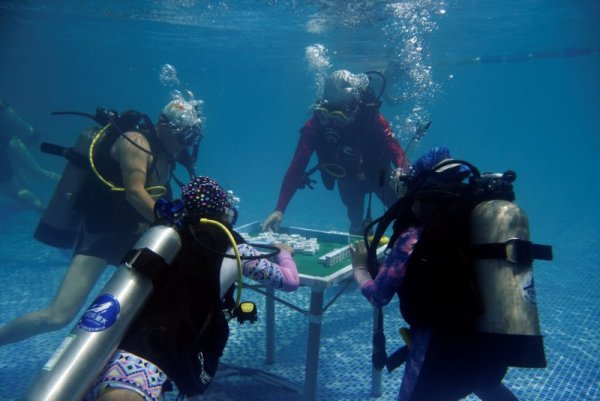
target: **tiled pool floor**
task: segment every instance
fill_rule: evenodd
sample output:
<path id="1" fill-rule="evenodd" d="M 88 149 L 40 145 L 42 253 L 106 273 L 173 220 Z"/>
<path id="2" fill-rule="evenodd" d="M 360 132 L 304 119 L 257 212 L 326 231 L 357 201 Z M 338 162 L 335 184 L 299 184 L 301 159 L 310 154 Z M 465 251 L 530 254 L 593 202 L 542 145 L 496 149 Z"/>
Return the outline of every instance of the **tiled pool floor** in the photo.
<path id="1" fill-rule="evenodd" d="M 555 262 L 536 263 L 536 284 L 548 363 L 547 369 L 511 369 L 504 381 L 522 401 L 587 401 L 600 399 L 600 306 L 599 276 L 596 271 L 600 249 L 594 223 L 577 229 L 586 231 L 576 244 L 563 240 L 573 233 L 566 233 L 554 243 Z M 222 361 L 227 365 L 245 368 L 236 373 L 226 369 L 219 373 L 203 400 L 231 400 L 260 401 L 302 400 L 300 393 L 265 382 L 265 377 L 275 376 L 302 388 L 306 347 L 307 317 L 278 303 L 276 317 L 276 363 L 265 365 L 264 318 L 252 325 L 231 324 L 232 332 Z M 351 286 L 325 313 L 321 341 L 317 399 L 322 400 L 371 400 L 370 338 L 372 311 L 355 286 Z M 51 298 L 61 279 L 67 259 L 54 249 L 44 248 L 28 240 L 27 232 L 15 235 L 2 234 L 4 261 L 0 267 L 0 323 L 43 305 Z M 25 390 L 36 373 L 70 330 L 70 326 L 58 332 L 41 335 L 22 342 L 0 348 L 0 401 L 17 399 Z M 385 310 L 388 351 L 401 344 L 396 331 L 404 324 L 399 316 L 397 301 L 393 301 Z M 383 373 L 382 395 L 377 400 L 396 400 L 402 373 L 401 368 L 391 374 Z M 264 317 L 264 300 L 262 296 L 247 290 L 242 298 L 254 300 L 259 307 L 259 316 Z M 302 287 L 297 293 L 287 295 L 308 306 L 309 290 Z M 94 294 L 109 277 L 108 271 L 103 277 Z M 335 292 L 326 292 L 326 302 Z"/>

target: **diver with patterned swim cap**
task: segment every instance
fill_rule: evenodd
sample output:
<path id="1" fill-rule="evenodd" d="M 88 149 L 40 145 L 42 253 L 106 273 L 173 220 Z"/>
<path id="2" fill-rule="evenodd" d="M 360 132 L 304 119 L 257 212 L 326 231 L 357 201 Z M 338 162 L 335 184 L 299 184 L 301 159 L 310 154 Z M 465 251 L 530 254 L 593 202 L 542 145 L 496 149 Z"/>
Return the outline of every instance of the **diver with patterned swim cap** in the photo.
<path id="1" fill-rule="evenodd" d="M 140 236 L 155 221 L 154 210 L 156 199 L 170 196 L 170 180 L 177 161 L 185 165 L 189 172 L 193 173 L 192 157 L 187 154 L 189 149 L 196 149 L 202 135 L 201 126 L 202 118 L 196 101 L 176 97 L 164 106 L 155 126 L 146 115 L 131 111 L 118 115 L 114 112 L 99 108 L 95 117 L 87 115 L 99 124 L 82 131 L 75 148 L 67 149 L 64 155 L 69 161 L 34 234 L 35 238 L 49 245 L 72 250 L 73 257 L 54 298 L 49 305 L 37 311 L 28 313 L 0 327 L 0 345 L 21 341 L 34 335 L 59 329 L 69 324 L 79 311 L 89 293 L 108 265 L 118 265 Z M 74 112 L 60 112 L 56 114 L 85 114 Z M 188 157 L 181 161 L 185 153 Z"/>
<path id="2" fill-rule="evenodd" d="M 94 383 L 86 399 L 104 401 L 122 399 L 153 401 L 160 400 L 173 381 L 180 393 L 193 398 L 205 391 L 214 376 L 229 334 L 227 319 L 223 311 L 232 304 L 234 283 L 239 274 L 231 240 L 217 224 L 222 224 L 232 235 L 242 262 L 242 274 L 266 286 L 289 292 L 298 289 L 299 279 L 291 248 L 284 244 L 275 245 L 279 250 L 273 263 L 261 256 L 257 250 L 243 240 L 232 228 L 234 206 L 231 196 L 209 177 L 197 177 L 182 187 L 181 200 L 184 206 L 181 229 L 182 249 L 168 269 L 163 269 L 153 278 L 154 290 L 126 334 L 117 351 L 112 357 Z M 210 225 L 205 219 L 213 220 Z"/>
<path id="3" fill-rule="evenodd" d="M 277 230 L 283 219 L 284 214 L 292 198 L 297 190 L 307 187 L 311 188 L 315 182 L 310 175 L 319 170 L 325 189 L 332 190 L 337 182 L 341 199 L 347 209 L 347 214 L 350 222 L 349 233 L 359 235 L 363 233 L 365 194 L 374 193 L 387 207 L 397 200 L 396 193 L 383 181 L 390 176 L 393 168 L 406 169 L 408 165 L 405 155 L 388 122 L 378 110 L 381 102 L 370 86 L 370 74 L 354 74 L 346 70 L 337 70 L 330 74 L 325 83 L 322 97 L 315 103 L 313 115 L 300 130 L 300 137 L 292 160 L 285 174 L 275 209 L 263 223 L 263 230 Z M 318 164 L 307 172 L 307 167 L 313 153 L 317 154 Z"/>

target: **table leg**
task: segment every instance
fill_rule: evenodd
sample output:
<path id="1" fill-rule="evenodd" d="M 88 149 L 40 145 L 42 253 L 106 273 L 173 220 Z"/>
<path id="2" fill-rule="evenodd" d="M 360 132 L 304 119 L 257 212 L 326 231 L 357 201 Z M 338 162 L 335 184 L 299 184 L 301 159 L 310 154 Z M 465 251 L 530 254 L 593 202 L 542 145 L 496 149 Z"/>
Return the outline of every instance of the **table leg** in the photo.
<path id="1" fill-rule="evenodd" d="M 381 396 L 382 392 L 382 370 L 377 370 L 372 364 L 372 387 L 371 394 L 373 397 L 377 397 Z M 373 335 L 377 332 L 378 328 L 379 318 L 378 308 L 373 308 Z M 383 314 L 381 317 L 383 318 Z"/>
<path id="2" fill-rule="evenodd" d="M 271 364 L 275 363 L 275 308 L 274 289 L 270 287 L 267 287 L 266 290 L 267 293 L 265 302 L 266 310 L 266 363 Z"/>
<path id="3" fill-rule="evenodd" d="M 318 366 L 321 334 L 324 296 L 324 290 L 311 290 L 311 296 L 308 337 L 305 373 L 304 396 L 304 401 L 312 401 L 316 399 L 317 381 Z"/>

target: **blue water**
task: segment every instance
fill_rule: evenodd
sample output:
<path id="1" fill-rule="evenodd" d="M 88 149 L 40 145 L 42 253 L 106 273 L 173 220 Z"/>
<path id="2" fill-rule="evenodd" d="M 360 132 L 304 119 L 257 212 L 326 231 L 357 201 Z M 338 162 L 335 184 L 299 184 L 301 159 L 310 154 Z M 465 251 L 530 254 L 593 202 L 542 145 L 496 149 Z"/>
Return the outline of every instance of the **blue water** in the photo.
<path id="1" fill-rule="evenodd" d="M 52 117 L 49 112 L 60 110 L 94 111 L 97 106 L 141 110 L 155 118 L 174 90 L 190 90 L 204 102 L 205 137 L 201 145 L 197 171 L 214 177 L 241 197 L 240 222 L 263 220 L 274 207 L 280 183 L 324 72 L 340 68 L 362 71 L 383 68 L 390 63 L 400 63 L 409 75 L 392 89 L 408 95 L 409 101 L 394 107 L 384 103 L 382 110 L 405 145 L 417 119 L 431 119 L 432 127 L 414 150 L 413 158 L 435 145 L 448 145 L 456 157 L 469 160 L 485 171 L 516 170 L 517 203 L 527 211 L 534 241 L 554 245 L 555 261 L 536 263 L 536 280 L 542 329 L 546 339 L 547 370 L 512 369 L 505 381 L 522 400 L 592 400 L 600 398 L 600 315 L 599 311 L 600 207 L 596 152 L 600 147 L 600 2 L 592 0 L 411 1 L 174 1 L 4 1 L 0 2 L 0 96 L 43 133 L 46 141 L 69 145 L 88 121 L 75 117 Z M 63 254 L 34 241 L 31 236 L 38 219 L 34 214 L 3 203 L 6 212 L 1 214 L 0 324 L 49 302 L 58 286 L 68 260 Z M 369 399 L 370 311 L 354 287 L 325 314 L 318 391 L 319 399 L 340 400 Z M 264 367 L 262 325 L 235 330 L 224 359 L 228 363 L 264 369 L 301 384 L 303 373 L 306 317 L 279 308 L 277 364 Z M 64 330 L 0 348 L 0 400 L 15 400 L 64 337 Z M 285 223 L 312 228 L 346 230 L 346 218 L 336 193 L 326 192 L 320 182 L 315 190 L 299 191 L 286 213 Z M 238 399 L 242 387 L 245 399 L 300 399 L 296 396 L 242 378 L 226 385 L 216 382 L 207 399 Z M 401 371 L 384 377 L 382 400 L 396 399 Z M 385 310 L 391 339 L 401 323 L 395 302 Z M 35 154 L 43 166 L 60 172 L 63 162 L 50 156 Z M 48 200 L 53 189 L 46 183 L 31 181 L 31 187 Z M 325 58 L 306 58 L 307 49 L 318 44 L 328 51 Z M 175 69 L 178 83 L 160 74 L 167 64 Z M 377 203 L 372 210 L 376 216 L 384 210 Z"/>

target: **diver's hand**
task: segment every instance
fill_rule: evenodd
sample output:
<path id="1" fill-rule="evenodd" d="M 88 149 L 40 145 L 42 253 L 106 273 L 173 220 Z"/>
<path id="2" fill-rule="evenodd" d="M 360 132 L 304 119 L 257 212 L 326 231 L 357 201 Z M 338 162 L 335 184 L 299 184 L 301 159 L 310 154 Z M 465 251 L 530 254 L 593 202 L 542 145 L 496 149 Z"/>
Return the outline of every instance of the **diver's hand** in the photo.
<path id="1" fill-rule="evenodd" d="M 359 268 L 366 268 L 367 264 L 367 250 L 363 240 L 359 240 L 349 246 L 350 253 L 352 265 L 354 269 Z"/>
<path id="2" fill-rule="evenodd" d="M 350 252 L 353 269 L 353 275 L 355 280 L 361 289 L 368 282 L 372 279 L 371 278 L 367 265 L 367 250 L 364 241 L 358 241 L 353 244 L 349 245 Z"/>
<path id="3" fill-rule="evenodd" d="M 291 255 L 294 255 L 294 248 L 287 244 L 280 242 L 274 242 L 273 245 L 281 250 L 286 251 Z"/>
<path id="4" fill-rule="evenodd" d="M 276 232 L 280 231 L 279 230 L 280 225 L 283 219 L 283 213 L 280 211 L 275 210 L 277 211 L 272 212 L 264 222 L 262 226 L 262 231 L 272 230 Z"/>

